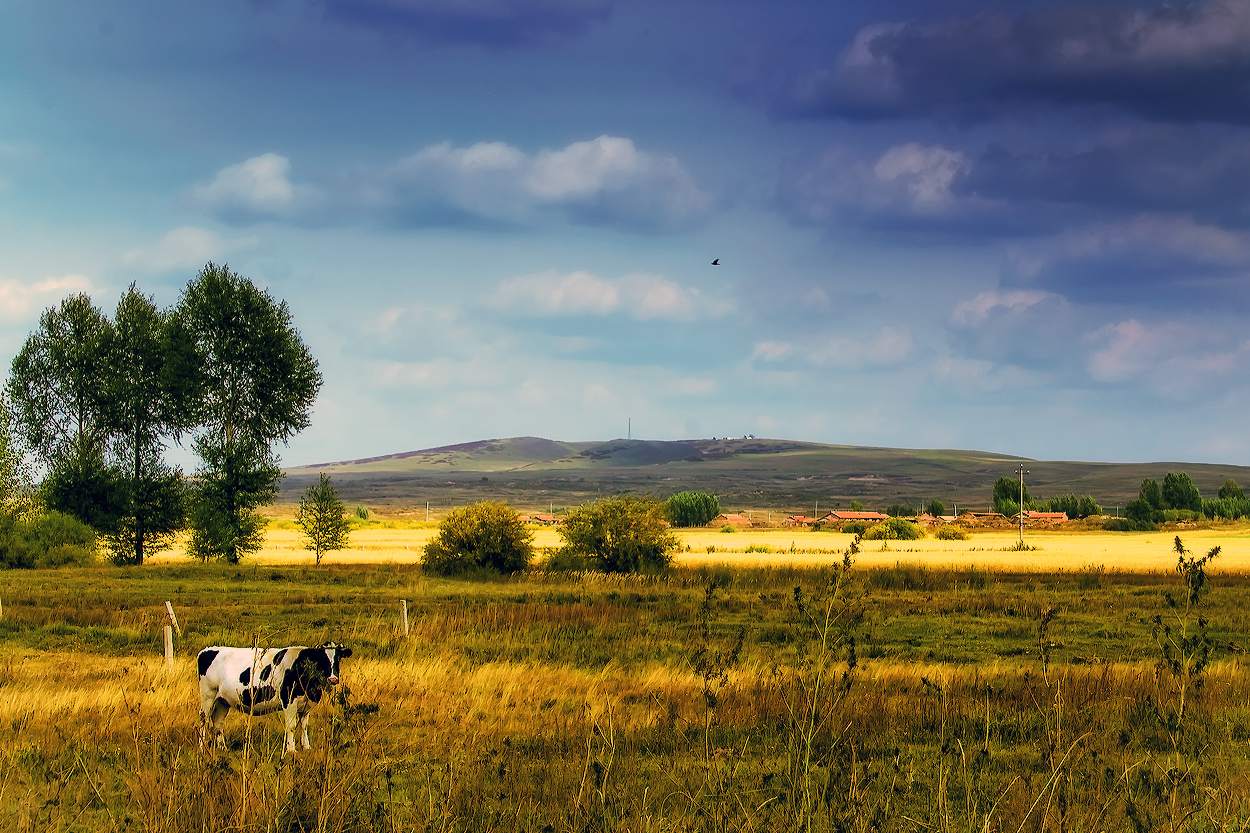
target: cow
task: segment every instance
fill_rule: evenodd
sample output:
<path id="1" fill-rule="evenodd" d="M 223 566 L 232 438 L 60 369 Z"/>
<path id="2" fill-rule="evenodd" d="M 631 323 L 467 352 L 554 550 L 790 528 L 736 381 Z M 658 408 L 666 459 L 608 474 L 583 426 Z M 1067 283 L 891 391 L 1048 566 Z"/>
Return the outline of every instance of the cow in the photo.
<path id="1" fill-rule="evenodd" d="M 284 711 L 286 730 L 286 752 L 296 753 L 295 732 L 298 726 L 302 731 L 302 745 L 305 750 L 310 749 L 307 727 L 309 712 L 321 699 L 326 687 L 338 684 L 339 660 L 352 656 L 352 650 L 332 641 L 317 647 L 295 646 L 281 648 L 247 648 L 215 646 L 203 649 L 198 655 L 200 701 L 202 715 L 201 748 L 209 731 L 213 732 L 218 746 L 225 746 L 222 723 L 232 707 L 254 715 Z"/>

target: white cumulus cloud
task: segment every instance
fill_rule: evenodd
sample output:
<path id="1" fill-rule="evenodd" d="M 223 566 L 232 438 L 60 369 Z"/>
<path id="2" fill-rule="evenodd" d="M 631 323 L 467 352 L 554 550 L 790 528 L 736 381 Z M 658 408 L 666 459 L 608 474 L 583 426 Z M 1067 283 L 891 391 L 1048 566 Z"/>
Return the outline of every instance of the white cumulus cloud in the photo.
<path id="1" fill-rule="evenodd" d="M 191 192 L 196 202 L 215 212 L 226 216 L 247 217 L 287 217 L 309 209 L 316 196 L 316 191 L 311 186 L 294 184 L 289 178 L 290 162 L 288 158 L 274 153 L 267 153 L 221 169 L 210 182 L 195 186 Z"/>
<path id="2" fill-rule="evenodd" d="M 637 273 L 613 279 L 605 278 L 583 271 L 563 274 L 550 270 L 538 274 L 515 277 L 502 281 L 488 303 L 496 308 L 513 314 L 535 316 L 605 315 L 623 313 L 640 320 L 660 319 L 675 320 L 689 320 L 703 313 L 717 313 L 721 307 L 704 303 L 697 289 L 683 287 L 660 276 Z"/>

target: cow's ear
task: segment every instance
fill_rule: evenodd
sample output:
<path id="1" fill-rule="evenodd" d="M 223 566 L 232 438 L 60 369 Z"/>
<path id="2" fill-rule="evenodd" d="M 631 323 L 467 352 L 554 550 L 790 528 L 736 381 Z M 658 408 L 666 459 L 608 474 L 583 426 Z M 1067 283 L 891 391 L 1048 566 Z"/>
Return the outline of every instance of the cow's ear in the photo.
<path id="1" fill-rule="evenodd" d="M 343 648 L 340 652 L 340 658 L 346 658 L 352 656 L 352 649 L 348 648 Z"/>

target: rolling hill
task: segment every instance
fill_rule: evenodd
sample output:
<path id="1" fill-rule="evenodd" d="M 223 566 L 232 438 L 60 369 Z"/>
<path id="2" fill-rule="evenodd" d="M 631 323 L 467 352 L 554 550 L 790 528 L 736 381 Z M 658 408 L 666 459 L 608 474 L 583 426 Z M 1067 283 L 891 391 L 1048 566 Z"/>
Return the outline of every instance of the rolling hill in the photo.
<path id="1" fill-rule="evenodd" d="M 1035 499 L 1064 493 L 1091 494 L 1109 510 L 1136 497 L 1143 478 L 1162 479 L 1168 471 L 1187 471 L 1204 495 L 1213 497 L 1227 477 L 1250 486 L 1250 467 L 1171 462 L 1125 464 L 1071 461 L 1043 461 L 970 450 L 874 448 L 752 438 L 658 441 L 619 439 L 602 442 L 562 442 L 532 437 L 484 440 L 354 460 L 322 463 L 287 469 L 279 501 L 292 503 L 320 471 L 331 475 L 346 500 L 395 507 L 459 505 L 477 499 L 504 499 L 521 508 L 570 506 L 598 496 L 624 492 L 648 492 L 661 497 L 691 488 L 717 493 L 725 507 L 804 511 L 821 505 L 833 508 L 857 498 L 873 508 L 901 502 L 919 505 L 933 498 L 970 508 L 988 508 L 992 483 L 1000 476 L 1013 476 L 1022 462 L 1030 472 L 1025 479 Z"/>

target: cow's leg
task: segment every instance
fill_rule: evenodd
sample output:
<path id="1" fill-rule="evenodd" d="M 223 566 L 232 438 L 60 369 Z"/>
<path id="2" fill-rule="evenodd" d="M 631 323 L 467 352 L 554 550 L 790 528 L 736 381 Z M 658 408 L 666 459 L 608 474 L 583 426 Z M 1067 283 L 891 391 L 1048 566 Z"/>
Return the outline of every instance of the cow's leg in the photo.
<path id="1" fill-rule="evenodd" d="M 304 713 L 301 717 L 300 723 L 302 730 L 302 744 L 304 749 L 307 750 L 311 749 L 307 729 L 309 717 L 309 713 Z"/>
<path id="2" fill-rule="evenodd" d="M 296 729 L 299 727 L 301 718 L 297 708 L 293 704 L 284 711 L 286 734 L 286 751 L 294 755 L 296 751 L 295 734 Z M 306 743 L 304 748 L 308 748 Z"/>
<path id="3" fill-rule="evenodd" d="M 203 747 L 206 734 L 211 731 L 214 737 L 216 746 L 225 748 L 226 744 L 222 725 L 230 709 L 228 702 L 214 695 L 210 705 L 202 703 L 203 721 L 201 732 L 201 747 Z"/>

